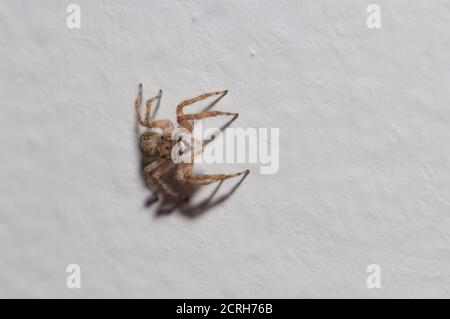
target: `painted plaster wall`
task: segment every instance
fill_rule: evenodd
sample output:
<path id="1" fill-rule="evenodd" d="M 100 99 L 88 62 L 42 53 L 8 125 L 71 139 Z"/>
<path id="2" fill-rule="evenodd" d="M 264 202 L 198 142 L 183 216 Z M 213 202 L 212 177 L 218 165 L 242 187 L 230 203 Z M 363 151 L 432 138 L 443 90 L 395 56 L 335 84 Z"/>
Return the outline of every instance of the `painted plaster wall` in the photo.
<path id="1" fill-rule="evenodd" d="M 0 163 L 0 297 L 267 297 L 450 297 L 450 162 L 450 60 L 450 2 L 442 0 L 423 1 L 415 0 L 376 1 L 381 6 L 382 28 L 369 30 L 366 25 L 368 1 L 352 0 L 286 1 L 75 1 L 81 8 L 81 29 L 68 29 L 66 23 L 68 1 L 9 1 L 0 1 Z M 133 105 L 139 82 L 143 82 L 146 98 L 164 89 L 158 117 L 175 119 L 175 106 L 182 100 L 210 90 L 229 89 L 229 94 L 213 108 L 241 113 L 231 127 L 280 128 L 280 169 L 275 175 L 260 175 L 257 165 L 236 164 L 204 166 L 206 172 L 232 172 L 250 167 L 252 172 L 229 199 L 195 217 L 183 209 L 158 217 L 158 203 L 145 207 L 149 193 L 141 181 Z M 377 263 L 382 269 L 382 289 L 366 288 L 366 266 Z M 81 265 L 82 288 L 66 288 L 66 266 L 73 263 Z M 210 194 L 216 185 L 209 185 L 195 195 L 194 202 Z M 220 197 L 237 182 L 231 179 L 222 185 L 216 197 Z M 223 118 L 208 123 L 223 123 Z"/>

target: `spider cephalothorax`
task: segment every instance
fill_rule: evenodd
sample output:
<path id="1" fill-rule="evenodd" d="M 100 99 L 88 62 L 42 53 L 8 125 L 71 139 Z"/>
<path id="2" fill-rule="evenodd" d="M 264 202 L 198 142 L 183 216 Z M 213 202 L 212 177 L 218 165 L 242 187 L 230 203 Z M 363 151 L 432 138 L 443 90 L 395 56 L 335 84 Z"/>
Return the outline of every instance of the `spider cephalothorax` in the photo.
<path id="1" fill-rule="evenodd" d="M 162 158 L 170 158 L 172 149 L 177 142 L 173 140 L 170 135 L 166 134 L 161 134 L 157 132 L 147 131 L 142 134 L 140 138 L 140 148 L 144 155 L 149 156 L 158 156 Z"/>
<path id="2" fill-rule="evenodd" d="M 142 119 L 140 111 L 142 103 L 142 83 L 139 86 L 139 92 L 135 102 L 136 119 L 139 124 L 147 128 L 157 128 L 162 129 L 162 133 L 151 131 L 146 131 L 141 135 L 139 145 L 142 152 L 145 156 L 156 156 L 157 159 L 144 168 L 144 176 L 147 183 L 151 177 L 157 182 L 164 192 L 171 196 L 187 198 L 171 189 L 162 179 L 172 168 L 176 168 L 176 172 L 175 177 L 179 182 L 199 185 L 203 185 L 248 173 L 248 170 L 237 173 L 229 174 L 211 174 L 193 175 L 193 161 L 177 163 L 173 161 L 172 156 L 173 149 L 180 140 L 172 140 L 172 133 L 174 130 L 174 126 L 171 121 L 166 119 L 156 120 L 151 119 L 150 115 L 151 111 L 151 105 L 153 101 L 161 98 L 162 90 L 156 96 L 147 100 L 145 118 Z M 192 133 L 192 126 L 190 121 L 221 115 L 228 115 L 237 117 L 239 113 L 235 113 L 216 111 L 208 111 L 192 114 L 184 114 L 182 109 L 186 106 L 215 95 L 226 95 L 228 91 L 216 91 L 218 92 L 206 93 L 194 98 L 183 101 L 176 108 L 178 127 L 185 129 Z M 179 151 L 181 156 L 182 151 Z"/>

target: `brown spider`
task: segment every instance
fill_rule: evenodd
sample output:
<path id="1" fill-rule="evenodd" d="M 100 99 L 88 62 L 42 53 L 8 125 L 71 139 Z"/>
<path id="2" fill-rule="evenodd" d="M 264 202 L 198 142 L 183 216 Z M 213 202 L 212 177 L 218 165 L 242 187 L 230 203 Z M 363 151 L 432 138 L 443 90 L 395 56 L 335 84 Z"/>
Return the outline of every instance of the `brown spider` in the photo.
<path id="1" fill-rule="evenodd" d="M 142 152 L 145 156 L 156 156 L 157 159 L 144 168 L 144 176 L 146 184 L 150 189 L 149 179 L 152 177 L 167 195 L 188 200 L 188 197 L 174 191 L 167 183 L 163 181 L 163 177 L 173 168 L 176 167 L 175 178 L 178 182 L 199 185 L 204 185 L 223 180 L 244 174 L 248 174 L 250 170 L 229 174 L 209 174 L 193 175 L 193 158 L 196 152 L 190 152 L 191 160 L 188 164 L 184 162 L 176 163 L 171 158 L 172 149 L 181 139 L 177 141 L 172 139 L 172 134 L 174 127 L 171 121 L 166 119 L 154 120 L 150 117 L 152 102 L 161 98 L 162 93 L 161 89 L 157 95 L 147 100 L 145 118 L 141 118 L 142 92 L 142 84 L 140 84 L 138 95 L 135 102 L 136 120 L 139 124 L 147 128 L 158 128 L 162 129 L 162 133 L 151 131 L 144 132 L 140 137 L 139 145 Z M 191 99 L 186 100 L 177 105 L 176 111 L 178 127 L 185 129 L 192 133 L 192 125 L 189 121 L 202 119 L 220 115 L 228 115 L 237 117 L 239 113 L 235 113 L 216 111 L 206 111 L 194 114 L 183 114 L 184 107 L 212 96 L 227 94 L 227 90 L 208 93 L 206 93 Z M 194 140 L 193 143 L 199 143 Z"/>

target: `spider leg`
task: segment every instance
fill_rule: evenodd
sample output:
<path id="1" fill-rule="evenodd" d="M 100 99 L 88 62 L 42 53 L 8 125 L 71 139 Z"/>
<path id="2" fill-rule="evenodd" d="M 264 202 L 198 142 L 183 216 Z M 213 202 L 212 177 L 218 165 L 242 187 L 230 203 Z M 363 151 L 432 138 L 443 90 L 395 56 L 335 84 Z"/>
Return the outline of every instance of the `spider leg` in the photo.
<path id="1" fill-rule="evenodd" d="M 163 164 L 165 160 L 159 159 L 152 162 L 146 166 L 144 167 L 143 172 L 144 176 L 144 180 L 147 186 L 152 191 L 155 185 L 150 182 L 150 178 L 155 171 Z"/>
<path id="2" fill-rule="evenodd" d="M 187 100 L 181 102 L 177 107 L 176 111 L 178 123 L 182 122 L 183 120 L 184 113 L 183 112 L 184 107 L 205 99 L 211 96 L 220 95 L 222 94 L 223 96 L 227 94 L 228 90 L 223 90 L 225 91 L 219 91 L 208 93 L 203 94 L 191 99 L 187 99 Z"/>
<path id="3" fill-rule="evenodd" d="M 154 127 L 153 122 L 150 116 L 151 112 L 151 105 L 153 101 L 161 98 L 162 94 L 162 90 L 159 90 L 158 94 L 155 96 L 147 100 L 146 104 L 146 108 L 145 117 L 143 120 L 141 115 L 142 97 L 143 99 L 142 94 L 143 88 L 142 84 L 139 84 L 139 89 L 138 94 L 135 101 L 136 121 L 141 125 L 149 128 Z"/>
<path id="4" fill-rule="evenodd" d="M 155 177 L 155 178 L 159 184 L 159 185 L 164 192 L 170 196 L 177 198 L 183 198 L 187 200 L 188 198 L 187 196 L 180 194 L 174 191 L 169 187 L 167 183 L 160 179 Z"/>
<path id="5" fill-rule="evenodd" d="M 191 182 L 189 183 L 208 180 L 212 182 L 213 181 L 218 181 L 223 180 L 237 176 L 238 176 L 249 173 L 249 169 L 241 172 L 229 174 L 209 174 L 193 175 L 189 175 L 186 177 L 186 181 Z"/>
<path id="6" fill-rule="evenodd" d="M 192 172 L 193 164 L 180 164 L 177 170 L 176 178 L 182 182 L 186 182 L 191 184 L 204 185 L 209 184 L 215 181 L 219 181 L 223 180 L 237 176 L 249 173 L 249 169 L 241 172 L 229 174 L 209 174 L 193 175 Z"/>
<path id="7" fill-rule="evenodd" d="M 147 176 L 151 176 L 151 174 L 163 164 L 166 160 L 159 159 L 152 162 L 146 166 L 144 168 L 144 175 Z"/>
<path id="8" fill-rule="evenodd" d="M 178 117 L 178 121 L 181 122 L 188 120 L 197 120 L 209 117 L 212 117 L 220 115 L 231 115 L 237 117 L 238 115 L 238 113 L 225 112 L 217 111 L 209 111 L 207 112 L 203 112 L 194 114 L 190 114 L 182 115 Z"/>
<path id="9" fill-rule="evenodd" d="M 143 87 L 141 83 L 139 85 L 139 90 L 135 102 L 136 120 L 140 125 L 145 126 L 145 124 L 141 116 L 140 111 L 142 103 L 142 93 Z"/>
<path id="10" fill-rule="evenodd" d="M 158 184 L 164 192 L 170 196 L 187 199 L 187 197 L 174 191 L 173 189 L 169 187 L 167 183 L 164 182 L 163 177 L 169 172 L 171 168 L 172 168 L 176 165 L 166 160 L 159 160 L 150 164 L 144 168 L 144 174 L 146 182 L 148 181 L 151 176 Z"/>
<path id="11" fill-rule="evenodd" d="M 212 183 L 216 181 L 212 180 L 190 180 L 188 181 L 190 184 L 197 185 L 207 185 Z"/>
<path id="12" fill-rule="evenodd" d="M 151 117 L 150 119 L 151 113 L 151 105 L 153 101 L 161 99 L 162 94 L 162 90 L 159 90 L 158 94 L 155 96 L 147 100 L 146 105 L 146 106 L 145 123 L 150 124 L 152 121 Z"/>

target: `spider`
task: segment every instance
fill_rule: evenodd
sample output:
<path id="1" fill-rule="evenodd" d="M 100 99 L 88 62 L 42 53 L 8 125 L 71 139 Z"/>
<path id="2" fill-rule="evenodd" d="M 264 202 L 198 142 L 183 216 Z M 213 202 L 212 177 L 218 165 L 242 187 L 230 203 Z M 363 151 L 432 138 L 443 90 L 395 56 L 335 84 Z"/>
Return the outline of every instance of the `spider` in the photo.
<path id="1" fill-rule="evenodd" d="M 162 129 L 161 133 L 148 130 L 141 134 L 139 144 L 140 149 L 144 156 L 152 157 L 156 156 L 156 160 L 145 166 L 143 172 L 146 185 L 150 188 L 150 178 L 154 179 L 160 187 L 166 194 L 175 198 L 180 198 L 188 201 L 189 197 L 175 191 L 162 179 L 172 168 L 176 168 L 175 180 L 183 184 L 206 185 L 216 181 L 220 181 L 237 176 L 250 173 L 248 169 L 237 173 L 227 174 L 207 174 L 193 175 L 193 158 L 196 152 L 191 152 L 191 161 L 188 163 L 183 162 L 179 163 L 175 163 L 171 157 L 172 149 L 181 139 L 177 141 L 172 139 L 172 133 L 175 128 L 171 121 L 167 119 L 153 120 L 150 115 L 152 103 L 156 100 L 161 100 L 162 92 L 160 89 L 157 95 L 147 100 L 146 105 L 145 119 L 141 118 L 142 94 L 143 88 L 142 84 L 139 84 L 139 90 L 135 102 L 136 119 L 137 123 L 149 129 L 154 128 Z M 216 111 L 208 111 L 192 114 L 184 114 L 183 109 L 187 106 L 212 96 L 225 95 L 229 91 L 225 90 L 202 94 L 196 97 L 181 102 L 176 108 L 177 122 L 179 128 L 187 129 L 191 134 L 193 128 L 190 121 L 197 120 L 222 115 L 238 117 L 239 113 L 235 113 Z M 181 156 L 183 151 L 179 151 Z M 195 139 L 193 142 L 198 143 Z"/>

